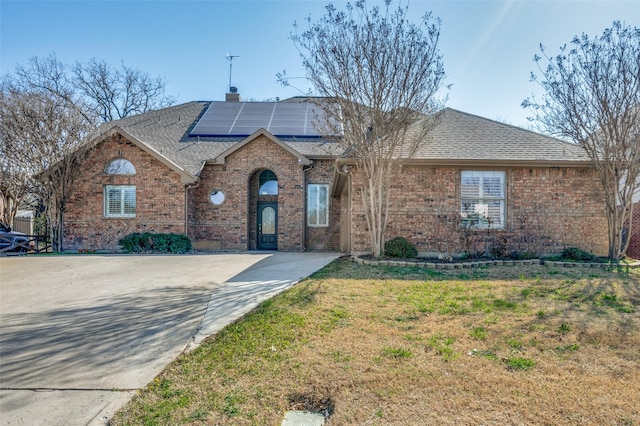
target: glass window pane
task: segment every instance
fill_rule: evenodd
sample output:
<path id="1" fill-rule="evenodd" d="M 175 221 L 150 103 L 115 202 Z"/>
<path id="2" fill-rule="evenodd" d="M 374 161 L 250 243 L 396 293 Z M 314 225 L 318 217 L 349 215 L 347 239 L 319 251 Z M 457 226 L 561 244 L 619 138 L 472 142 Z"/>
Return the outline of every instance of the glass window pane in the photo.
<path id="1" fill-rule="evenodd" d="M 277 181 L 268 181 L 260 186 L 259 193 L 261 195 L 278 195 L 278 188 Z"/>
<path id="2" fill-rule="evenodd" d="M 461 174 L 461 215 L 466 226 L 471 226 L 481 228 L 504 228 L 505 171 L 463 171 Z"/>
<path id="3" fill-rule="evenodd" d="M 136 195 L 135 188 L 127 188 L 124 192 L 124 205 L 123 214 L 127 215 L 131 215 L 135 214 L 136 210 Z"/>
<path id="4" fill-rule="evenodd" d="M 219 205 L 223 203 L 225 199 L 225 194 L 221 191 L 213 190 L 215 191 L 212 191 L 209 198 L 211 203 L 215 205 Z"/>
<path id="5" fill-rule="evenodd" d="M 329 186 L 325 184 L 309 184 L 307 187 L 307 222 L 308 226 L 328 226 L 329 193 Z"/>
<path id="6" fill-rule="evenodd" d="M 259 195 L 278 195 L 278 188 L 277 177 L 272 171 L 268 170 L 264 170 L 259 177 Z"/>
<path id="7" fill-rule="evenodd" d="M 136 170 L 132 163 L 127 160 L 123 159 L 115 159 L 109 163 L 105 169 L 105 173 L 110 174 L 122 174 L 131 175 L 136 174 Z"/>
<path id="8" fill-rule="evenodd" d="M 107 195 L 108 204 L 108 209 L 107 207 L 108 214 L 115 215 L 119 215 L 122 207 L 121 202 L 121 194 L 119 188 L 111 188 L 107 190 L 108 196 Z"/>
<path id="9" fill-rule="evenodd" d="M 122 216 L 131 217 L 135 217 L 136 211 L 136 186 L 110 186 L 105 186 L 105 194 L 104 205 L 105 216 L 122 217 Z"/>
<path id="10" fill-rule="evenodd" d="M 502 196 L 502 179 L 499 177 L 483 177 L 483 196 L 491 196 L 501 198 Z"/>
<path id="11" fill-rule="evenodd" d="M 464 173 L 462 177 L 461 194 L 462 198 L 478 198 L 480 193 L 480 178 L 471 176 L 465 176 Z"/>
<path id="12" fill-rule="evenodd" d="M 271 207 L 265 207 L 262 211 L 262 234 L 275 234 L 275 217 L 276 219 L 275 209 Z"/>

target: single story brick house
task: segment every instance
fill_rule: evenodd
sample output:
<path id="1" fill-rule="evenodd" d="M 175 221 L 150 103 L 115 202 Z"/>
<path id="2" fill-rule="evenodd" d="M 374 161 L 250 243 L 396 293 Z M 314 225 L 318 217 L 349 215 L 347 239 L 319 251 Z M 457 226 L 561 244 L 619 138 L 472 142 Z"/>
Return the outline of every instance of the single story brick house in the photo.
<path id="1" fill-rule="evenodd" d="M 229 251 L 259 250 L 368 252 L 368 236 L 353 174 L 345 172 L 350 160 L 342 158 L 339 144 L 321 137 L 310 125 L 315 106 L 300 97 L 278 102 L 243 102 L 229 95 L 226 102 L 190 102 L 104 124 L 101 135 L 92 143 L 65 214 L 65 249 L 117 250 L 119 239 L 132 232 L 170 232 L 188 235 L 197 249 Z M 595 171 L 586 155 L 574 145 L 516 127 L 447 108 L 415 156 L 405 161 L 401 174 L 392 185 L 387 239 L 401 235 L 416 244 L 421 255 L 439 253 L 461 226 L 453 219 L 476 214 L 488 219 L 472 231 L 486 243 L 485 250 L 505 246 L 520 250 L 558 251 L 567 246 L 577 246 L 595 253 L 607 254 L 606 217 Z M 448 244 L 448 250 L 461 250 Z"/>

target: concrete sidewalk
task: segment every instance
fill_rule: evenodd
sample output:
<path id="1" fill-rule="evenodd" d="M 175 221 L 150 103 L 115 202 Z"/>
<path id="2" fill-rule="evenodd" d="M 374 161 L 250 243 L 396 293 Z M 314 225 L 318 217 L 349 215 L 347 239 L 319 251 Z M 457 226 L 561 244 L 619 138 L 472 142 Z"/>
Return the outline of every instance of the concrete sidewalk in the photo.
<path id="1" fill-rule="evenodd" d="M 111 416 L 183 350 L 192 350 L 206 338 L 247 313 L 263 301 L 284 290 L 337 258 L 339 254 L 317 253 L 252 253 L 184 256 L 58 256 L 7 258 L 0 259 L 0 423 L 4 425 L 105 425 Z"/>

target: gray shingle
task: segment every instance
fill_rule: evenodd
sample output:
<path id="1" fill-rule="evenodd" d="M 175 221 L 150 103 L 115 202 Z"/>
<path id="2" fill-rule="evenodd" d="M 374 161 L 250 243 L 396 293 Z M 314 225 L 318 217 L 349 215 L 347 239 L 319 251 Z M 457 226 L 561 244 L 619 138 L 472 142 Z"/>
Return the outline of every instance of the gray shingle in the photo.
<path id="1" fill-rule="evenodd" d="M 483 163 L 492 161 L 532 163 L 566 162 L 585 163 L 589 159 L 579 146 L 523 129 L 452 109 L 447 108 L 442 111 L 439 121 L 419 147 L 413 158 L 419 161 L 440 161 L 445 162 L 465 161 Z M 211 102 L 195 101 L 122 119 L 103 125 L 104 129 L 117 127 L 194 175 L 198 175 L 204 162 L 215 158 L 245 138 L 234 137 L 190 137 L 189 132 Z M 341 151 L 339 144 L 318 138 L 283 138 L 279 140 L 310 159 L 338 156 Z"/>
<path id="2" fill-rule="evenodd" d="M 498 122 L 449 108 L 445 108 L 442 112 L 439 120 L 426 139 L 420 146 L 413 158 L 419 159 L 444 160 L 501 161 L 536 162 L 582 162 L 590 160 L 579 146 L 517 127 Z"/>

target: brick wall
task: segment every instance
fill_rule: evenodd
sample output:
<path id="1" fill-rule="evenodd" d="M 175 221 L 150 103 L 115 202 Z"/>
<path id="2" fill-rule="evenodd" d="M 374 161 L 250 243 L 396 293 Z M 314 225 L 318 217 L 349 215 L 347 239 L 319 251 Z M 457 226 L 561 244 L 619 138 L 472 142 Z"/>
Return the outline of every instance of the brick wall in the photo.
<path id="1" fill-rule="evenodd" d="M 630 257 L 636 259 L 640 260 L 640 203 L 635 203 L 632 222 L 633 227 L 630 236 L 631 240 L 626 254 Z"/>
<path id="2" fill-rule="evenodd" d="M 306 248 L 310 251 L 340 251 L 340 198 L 329 197 L 329 226 L 325 227 L 306 227 Z M 312 168 L 306 171 L 306 183 L 311 184 L 328 184 L 330 190 L 333 182 L 335 162 L 334 160 L 316 160 Z"/>
<path id="3" fill-rule="evenodd" d="M 67 205 L 65 217 L 65 249 L 102 249 L 113 250 L 117 249 L 119 239 L 132 232 L 151 232 L 184 233 L 185 191 L 179 175 L 131 142 L 119 136 L 114 136 L 94 148 L 82 164 L 83 172 L 76 182 L 72 195 Z M 104 185 L 136 185 L 136 218 L 108 218 L 104 216 Z M 131 162 L 136 170 L 136 175 L 108 175 L 104 173 L 105 167 L 115 158 L 122 158 Z"/>
<path id="4" fill-rule="evenodd" d="M 195 241 L 195 246 L 203 249 L 226 250 L 244 250 L 256 248 L 257 223 L 258 177 L 263 170 L 271 170 L 278 178 L 278 196 L 260 201 L 278 201 L 278 250 L 285 251 L 324 250 L 336 250 L 338 245 L 338 220 L 339 210 L 332 204 L 331 226 L 327 228 L 306 228 L 305 201 L 306 182 L 317 183 L 331 183 L 333 161 L 316 161 L 313 167 L 305 171 L 294 156 L 265 136 L 260 136 L 227 157 L 225 165 L 206 165 L 202 171 L 200 185 L 190 195 L 194 197 L 195 213 L 189 225 L 190 235 Z M 219 205 L 214 205 L 209 202 L 209 194 L 215 190 L 225 193 L 225 202 Z"/>
<path id="5" fill-rule="evenodd" d="M 548 168 L 506 169 L 507 201 L 505 230 L 478 231 L 477 235 L 484 250 L 491 250 L 491 246 L 502 242 L 509 251 L 539 250 L 543 252 L 556 252 L 567 246 L 576 246 L 598 254 L 607 254 L 606 219 L 595 172 L 590 169 Z M 406 237 L 416 245 L 419 252 L 434 254 L 443 250 L 456 237 L 459 227 L 452 226 L 453 220 L 460 208 L 460 169 L 449 168 L 406 167 L 392 184 L 387 240 L 397 236 Z M 352 250 L 358 252 L 371 250 L 357 185 L 353 184 Z M 457 242 L 457 252 L 462 250 L 461 244 Z"/>

